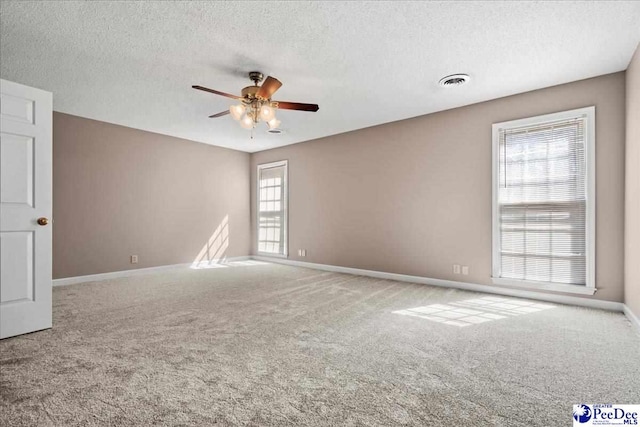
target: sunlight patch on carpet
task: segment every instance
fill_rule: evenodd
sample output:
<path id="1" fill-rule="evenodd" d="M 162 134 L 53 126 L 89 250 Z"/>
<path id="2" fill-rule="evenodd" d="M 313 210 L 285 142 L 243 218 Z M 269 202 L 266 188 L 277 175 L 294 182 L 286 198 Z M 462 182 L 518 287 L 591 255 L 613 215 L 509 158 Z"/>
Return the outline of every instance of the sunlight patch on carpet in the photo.
<path id="1" fill-rule="evenodd" d="M 556 306 L 526 300 L 496 297 L 484 297 L 441 304 L 437 304 L 395 311 L 392 313 L 416 317 L 453 326 L 463 327 L 537 312 L 553 308 Z"/>
<path id="2" fill-rule="evenodd" d="M 208 261 L 200 262 L 191 266 L 192 269 L 200 269 L 223 268 L 235 267 L 250 266 L 265 265 L 269 263 L 254 260 L 238 261 L 233 261 L 217 260 L 215 261 Z"/>

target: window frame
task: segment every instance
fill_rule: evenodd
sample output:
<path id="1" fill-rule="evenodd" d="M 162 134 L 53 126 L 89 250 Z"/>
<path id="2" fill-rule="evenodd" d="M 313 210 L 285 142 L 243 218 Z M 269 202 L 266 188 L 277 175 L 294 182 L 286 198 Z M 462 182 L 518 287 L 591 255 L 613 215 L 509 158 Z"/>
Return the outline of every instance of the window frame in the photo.
<path id="1" fill-rule="evenodd" d="M 582 108 L 492 124 L 492 280 L 493 284 L 510 286 L 541 291 L 554 291 L 589 295 L 593 295 L 597 290 L 595 286 L 596 239 L 596 164 L 595 141 L 595 105 Z M 585 148 L 586 170 L 585 182 L 586 186 L 586 240 L 585 244 L 586 254 L 586 285 L 581 285 L 502 278 L 501 275 L 499 205 L 498 207 L 500 154 L 499 140 L 500 130 L 537 125 L 586 116 L 585 132 L 586 136 Z"/>
<path id="2" fill-rule="evenodd" d="M 288 159 L 279 161 L 261 164 L 257 164 L 256 175 L 256 222 L 255 226 L 256 238 L 256 253 L 263 256 L 283 258 L 288 258 L 288 203 L 289 198 L 288 189 Z M 260 228 L 260 184 L 261 170 L 277 167 L 284 166 L 283 198 L 283 222 L 283 254 L 277 254 L 269 252 L 263 252 L 259 250 Z"/>

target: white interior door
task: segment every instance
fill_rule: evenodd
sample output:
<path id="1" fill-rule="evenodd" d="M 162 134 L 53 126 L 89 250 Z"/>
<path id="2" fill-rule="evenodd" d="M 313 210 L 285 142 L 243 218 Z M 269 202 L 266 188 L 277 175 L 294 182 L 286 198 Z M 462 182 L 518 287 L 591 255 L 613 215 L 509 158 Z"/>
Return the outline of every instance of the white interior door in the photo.
<path id="1" fill-rule="evenodd" d="M 52 206 L 52 93 L 0 79 L 0 309 L 0 339 L 52 327 L 52 228 L 51 224 Z"/>

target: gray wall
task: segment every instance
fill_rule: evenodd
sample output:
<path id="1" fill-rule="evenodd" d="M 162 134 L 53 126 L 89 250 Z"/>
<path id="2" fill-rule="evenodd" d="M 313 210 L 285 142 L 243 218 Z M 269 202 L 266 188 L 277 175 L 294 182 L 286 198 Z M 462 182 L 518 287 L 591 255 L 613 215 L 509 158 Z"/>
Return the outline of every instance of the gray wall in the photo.
<path id="1" fill-rule="evenodd" d="M 626 161 L 625 204 L 626 210 L 625 217 L 626 221 L 625 228 L 625 302 L 638 318 L 640 318 L 640 43 L 626 73 Z"/>
<path id="2" fill-rule="evenodd" d="M 53 190 L 54 198 L 53 217 L 53 278 L 60 278 L 146 267 L 192 262 L 200 257 L 248 255 L 250 250 L 249 176 L 250 156 L 245 153 L 54 112 L 53 127 Z M 139 264 L 129 264 L 132 253 L 139 255 Z M 226 217 L 228 225 L 220 227 L 220 233 L 208 242 Z M 210 246 L 209 251 L 201 252 L 205 246 Z"/>
<path id="3" fill-rule="evenodd" d="M 455 109 L 253 154 L 251 158 L 252 222 L 255 231 L 255 171 L 258 164 L 285 159 L 289 159 L 289 259 L 491 285 L 491 123 L 596 105 L 597 215 L 597 248 L 596 285 L 599 290 L 594 298 L 615 301 L 623 301 L 624 165 L 625 130 L 625 72 L 620 72 Z M 454 263 L 471 266 L 469 276 L 454 275 L 451 268 Z M 299 258 L 296 251 L 302 248 L 307 250 L 307 258 Z"/>

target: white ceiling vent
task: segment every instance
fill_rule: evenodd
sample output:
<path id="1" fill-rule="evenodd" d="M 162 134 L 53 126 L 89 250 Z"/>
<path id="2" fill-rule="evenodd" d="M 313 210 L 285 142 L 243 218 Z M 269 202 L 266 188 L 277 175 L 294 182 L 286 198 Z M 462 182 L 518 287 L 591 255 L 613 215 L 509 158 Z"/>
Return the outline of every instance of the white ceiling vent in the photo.
<path id="1" fill-rule="evenodd" d="M 455 74 L 444 77 L 439 81 L 439 85 L 445 87 L 451 87 L 458 86 L 462 85 L 466 83 L 470 80 L 470 76 L 466 74 Z"/>

